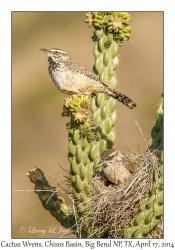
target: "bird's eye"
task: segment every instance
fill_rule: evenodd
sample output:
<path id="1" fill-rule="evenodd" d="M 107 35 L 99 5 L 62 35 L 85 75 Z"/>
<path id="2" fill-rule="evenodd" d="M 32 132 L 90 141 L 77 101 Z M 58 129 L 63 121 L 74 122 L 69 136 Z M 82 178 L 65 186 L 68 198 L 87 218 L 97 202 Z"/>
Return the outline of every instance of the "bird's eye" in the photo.
<path id="1" fill-rule="evenodd" d="M 108 160 L 111 160 L 112 158 L 112 156 L 110 156 L 109 155 Z"/>

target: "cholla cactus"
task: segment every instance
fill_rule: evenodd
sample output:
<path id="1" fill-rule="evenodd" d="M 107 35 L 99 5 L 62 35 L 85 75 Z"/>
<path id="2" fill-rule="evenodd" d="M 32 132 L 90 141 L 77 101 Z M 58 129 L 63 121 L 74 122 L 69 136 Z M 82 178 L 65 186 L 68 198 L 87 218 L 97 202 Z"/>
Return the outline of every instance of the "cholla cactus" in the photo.
<path id="1" fill-rule="evenodd" d="M 70 122 L 67 125 L 69 133 L 69 147 L 68 145 L 69 152 L 68 157 L 70 164 L 71 171 L 70 174 L 70 179 L 72 183 L 73 192 L 76 203 L 76 215 L 77 221 L 85 211 L 89 208 L 91 204 L 90 197 L 92 190 L 90 183 L 93 173 L 93 167 L 89 159 L 90 145 L 92 141 L 95 141 L 96 137 L 93 127 L 93 123 L 89 116 L 88 110 L 90 102 L 88 96 L 84 96 L 78 97 L 75 94 L 71 97 L 66 98 L 63 108 L 63 115 L 71 116 Z M 84 237 L 88 236 L 86 232 L 90 226 L 90 222 L 88 223 L 82 223 L 81 228 L 81 233 Z"/>
<path id="2" fill-rule="evenodd" d="M 69 150 L 68 159 L 71 164 L 70 168 L 71 166 L 70 178 L 72 182 L 74 190 L 73 190 L 75 198 L 81 201 L 81 202 L 85 202 L 87 197 L 90 193 L 91 189 L 89 185 L 93 173 L 89 158 L 88 156 L 90 151 L 90 142 L 94 134 L 93 133 L 87 108 L 88 109 L 90 102 L 87 96 L 77 97 L 75 94 L 71 97 L 67 97 L 64 106 L 64 113 L 66 108 L 71 115 L 71 120 L 67 125 L 69 133 L 68 138 L 69 136 L 69 144 L 68 148 Z M 79 206 L 79 211 L 83 212 L 88 204 L 84 204 L 86 205 Z"/>
<path id="3" fill-rule="evenodd" d="M 127 229 L 123 232 L 123 237 L 126 238 L 146 238 L 147 236 L 151 231 L 160 221 L 163 214 L 163 164 L 161 167 L 154 172 L 154 182 L 145 195 L 145 199 L 142 200 L 140 204 L 140 208 L 141 212 L 131 220 L 131 227 Z"/>
<path id="4" fill-rule="evenodd" d="M 27 174 L 31 182 L 35 184 L 35 192 L 38 196 L 44 208 L 49 211 L 52 216 L 56 218 L 56 220 L 60 222 L 63 227 L 71 229 L 71 232 L 76 234 L 77 230 L 75 220 L 75 218 L 72 207 L 66 205 L 64 199 L 58 195 L 58 194 L 55 187 L 51 186 L 46 179 L 42 170 L 38 168 L 34 168 L 34 169 L 29 171 Z"/>
<path id="5" fill-rule="evenodd" d="M 92 71 L 94 74 L 99 76 L 100 81 L 108 86 L 113 89 L 117 89 L 117 80 L 115 72 L 116 67 L 119 65 L 119 59 L 117 55 L 119 47 L 120 47 L 123 41 L 128 40 L 131 35 L 131 29 L 128 23 L 131 19 L 127 12 L 88 12 L 86 15 L 87 18 L 86 21 L 89 25 L 89 27 L 94 27 L 94 33 L 93 37 L 94 44 L 93 53 L 95 58 L 95 62 Z M 102 166 L 99 165 L 100 156 L 102 152 L 113 147 L 116 140 L 115 126 L 117 119 L 116 106 L 116 102 L 113 98 L 101 93 L 99 94 L 94 94 L 91 100 L 91 110 L 93 114 L 93 118 L 97 126 L 96 133 L 97 131 L 98 140 L 92 145 L 90 153 L 91 160 L 94 164 L 94 171 L 97 172 L 101 170 Z"/>
<path id="6" fill-rule="evenodd" d="M 131 227 L 124 231 L 123 236 L 125 238 L 143 238 L 147 236 L 151 231 L 160 221 L 162 217 L 163 213 L 163 93 L 160 102 L 156 112 L 157 118 L 156 123 L 151 132 L 152 139 L 149 144 L 149 148 L 154 151 L 157 156 L 160 157 L 161 167 L 154 172 L 153 183 L 145 195 L 146 198 L 141 201 L 140 206 L 141 212 L 131 220 Z"/>
<path id="7" fill-rule="evenodd" d="M 156 124 L 155 125 L 152 129 L 151 134 L 152 139 L 149 143 L 149 147 L 151 150 L 158 149 L 160 151 L 164 150 L 163 149 L 163 94 L 162 94 L 159 105 L 156 112 L 157 118 Z"/>
<path id="8" fill-rule="evenodd" d="M 114 39 L 121 47 L 122 42 L 129 39 L 131 35 L 131 28 L 129 24 L 129 23 L 131 20 L 131 19 L 130 15 L 126 12 L 88 12 L 86 15 L 87 18 L 86 21 L 91 29 L 92 27 L 96 30 L 98 30 L 102 29 L 105 34 L 111 33 L 114 34 Z"/>

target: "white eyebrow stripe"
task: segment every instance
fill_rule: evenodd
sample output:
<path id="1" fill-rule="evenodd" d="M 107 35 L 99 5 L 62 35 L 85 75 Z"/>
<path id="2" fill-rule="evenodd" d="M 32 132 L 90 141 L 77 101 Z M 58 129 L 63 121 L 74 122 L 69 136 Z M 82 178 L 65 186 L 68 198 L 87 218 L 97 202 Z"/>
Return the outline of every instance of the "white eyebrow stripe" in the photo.
<path id="1" fill-rule="evenodd" d="M 49 51 L 54 51 L 52 52 L 57 51 L 58 51 L 58 52 L 66 54 L 66 52 L 58 49 L 52 49 Z"/>

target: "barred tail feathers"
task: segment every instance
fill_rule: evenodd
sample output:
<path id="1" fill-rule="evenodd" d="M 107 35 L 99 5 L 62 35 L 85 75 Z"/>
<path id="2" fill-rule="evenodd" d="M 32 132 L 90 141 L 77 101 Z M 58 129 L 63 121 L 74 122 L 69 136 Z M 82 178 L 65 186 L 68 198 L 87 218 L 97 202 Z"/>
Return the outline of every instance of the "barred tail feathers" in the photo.
<path id="1" fill-rule="evenodd" d="M 115 90 L 110 89 L 112 88 L 106 87 L 106 91 L 107 89 L 106 93 L 110 96 L 116 99 L 120 102 L 121 102 L 126 106 L 131 109 L 132 109 L 137 106 L 135 102 L 134 102 L 129 98 L 126 96 Z"/>

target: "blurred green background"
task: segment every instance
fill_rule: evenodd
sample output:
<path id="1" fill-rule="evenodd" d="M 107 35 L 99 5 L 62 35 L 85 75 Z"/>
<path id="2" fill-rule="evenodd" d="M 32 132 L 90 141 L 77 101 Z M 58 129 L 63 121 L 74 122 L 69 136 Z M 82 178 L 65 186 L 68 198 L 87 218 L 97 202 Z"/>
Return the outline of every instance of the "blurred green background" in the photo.
<path id="1" fill-rule="evenodd" d="M 69 170 L 69 164 L 67 158 L 67 149 L 68 145 L 66 124 L 70 119 L 61 117 L 63 100 L 67 95 L 60 93 L 51 81 L 48 73 L 47 64 L 47 60 L 45 54 L 40 52 L 38 48 L 58 48 L 66 51 L 72 58 L 76 62 L 82 65 L 90 71 L 94 60 L 92 52 L 93 44 L 91 38 L 93 30 L 89 28 L 85 22 L 85 12 L 12 12 L 12 190 L 33 190 L 33 185 L 26 176 L 27 172 L 36 166 L 48 172 L 46 175 L 51 184 L 58 188 L 57 181 L 66 174 L 58 165 L 59 164 Z M 150 135 L 151 129 L 156 119 L 155 113 L 156 107 L 161 95 L 163 87 L 163 12 L 128 12 L 132 17 L 131 25 L 132 29 L 132 38 L 127 42 L 125 42 L 119 52 L 120 63 L 116 71 L 117 77 L 119 82 L 118 87 L 119 91 L 128 96 L 137 103 L 137 108 L 130 110 L 118 102 L 117 108 L 118 114 L 118 120 L 116 128 L 117 134 L 116 148 L 126 152 L 127 147 L 138 152 L 144 150 L 144 142 L 136 124 L 135 119 L 137 121 L 147 142 L 150 140 Z M 64 232 L 59 233 L 61 228 L 58 222 L 42 207 L 37 196 L 34 192 L 12 192 L 12 238 L 59 238 Z M 49 228 L 54 226 L 57 233 L 49 233 Z M 70 204 L 69 197 L 64 194 L 60 194 L 65 198 L 66 202 Z M 28 232 L 30 227 L 34 229 L 32 233 Z M 43 234 L 39 230 L 47 230 Z"/>

